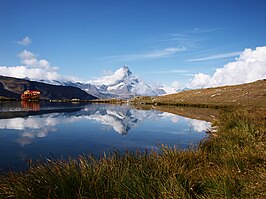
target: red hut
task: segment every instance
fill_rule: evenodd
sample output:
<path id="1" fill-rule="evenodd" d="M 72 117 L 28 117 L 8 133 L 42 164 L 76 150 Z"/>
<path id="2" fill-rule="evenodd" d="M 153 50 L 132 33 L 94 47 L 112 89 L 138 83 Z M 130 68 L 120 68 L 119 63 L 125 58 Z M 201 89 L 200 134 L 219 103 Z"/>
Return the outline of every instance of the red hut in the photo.
<path id="1" fill-rule="evenodd" d="M 21 100 L 26 101 L 38 101 L 40 98 L 40 91 L 34 90 L 26 90 L 21 96 Z"/>

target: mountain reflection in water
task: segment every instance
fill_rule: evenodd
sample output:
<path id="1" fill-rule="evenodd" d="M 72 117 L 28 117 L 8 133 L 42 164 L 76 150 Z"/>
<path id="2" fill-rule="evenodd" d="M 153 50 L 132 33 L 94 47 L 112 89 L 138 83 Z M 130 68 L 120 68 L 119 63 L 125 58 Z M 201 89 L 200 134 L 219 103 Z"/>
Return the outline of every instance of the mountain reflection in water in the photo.
<path id="1" fill-rule="evenodd" d="M 20 154 L 24 151 L 24 157 L 38 156 L 50 153 L 66 156 L 66 154 L 70 156 L 90 152 L 100 154 L 105 151 L 114 148 L 123 149 L 150 148 L 156 148 L 159 143 L 163 143 L 168 145 L 179 144 L 181 143 L 184 147 L 188 147 L 190 143 L 197 142 L 207 136 L 204 131 L 210 127 L 210 122 L 186 118 L 170 113 L 153 110 L 141 110 L 133 109 L 126 105 L 122 106 L 95 104 L 88 104 L 71 107 L 73 106 L 57 109 L 52 109 L 40 107 L 40 111 L 22 112 L 17 108 L 11 109 L 16 111 L 10 112 L 6 111 L 6 119 L 2 111 L 0 122 L 0 150 L 6 151 L 6 157 L 8 157 L 8 153 Z M 0 163 L 5 163 L 4 156 L 0 155 Z M 14 141 L 24 149 L 22 150 L 18 148 L 14 145 Z M 12 166 L 14 160 L 7 164 Z M 123 135 L 118 137 L 114 135 L 117 134 Z M 27 108 L 32 107 L 27 104 Z M 4 141 L 6 145 L 1 145 Z M 37 108 L 34 104 L 33 109 Z"/>
<path id="2" fill-rule="evenodd" d="M 170 119 L 173 123 L 177 123 L 181 117 L 177 115 L 170 113 L 156 111 L 152 110 L 148 111 L 144 110 L 131 109 L 126 106 L 119 106 L 97 105 L 92 105 L 84 108 L 79 111 L 71 113 L 51 113 L 31 116 L 24 118 L 19 117 L 17 118 L 0 119 L 0 129 L 6 129 L 23 130 L 22 137 L 34 138 L 37 137 L 45 137 L 50 132 L 56 132 L 56 125 L 60 124 L 64 124 L 71 123 L 81 120 L 92 120 L 104 125 L 111 127 L 116 132 L 122 135 L 126 135 L 130 130 L 139 123 L 143 122 L 145 119 L 149 118 L 155 121 L 162 119 Z M 206 131 L 210 126 L 209 122 L 193 119 L 185 118 L 194 130 L 194 131 L 199 132 Z"/>

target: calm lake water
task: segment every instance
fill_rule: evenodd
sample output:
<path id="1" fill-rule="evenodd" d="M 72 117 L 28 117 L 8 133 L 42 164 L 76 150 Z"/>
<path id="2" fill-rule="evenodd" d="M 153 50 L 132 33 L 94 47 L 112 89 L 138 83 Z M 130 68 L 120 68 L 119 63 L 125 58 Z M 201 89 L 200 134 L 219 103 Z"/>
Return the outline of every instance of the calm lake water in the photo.
<path id="1" fill-rule="evenodd" d="M 60 158 L 75 157 L 81 154 L 87 154 L 91 153 L 98 157 L 104 152 L 109 152 L 116 149 L 122 152 L 126 150 L 158 150 L 160 144 L 165 144 L 172 147 L 175 145 L 182 148 L 187 148 L 194 145 L 207 136 L 205 130 L 211 126 L 209 122 L 187 118 L 173 114 L 154 110 L 141 110 L 133 109 L 126 105 L 118 106 L 102 104 L 84 104 L 62 103 L 31 103 L 9 102 L 0 102 L 0 170 L 4 171 L 11 170 L 23 170 L 27 168 L 27 162 L 30 158 L 34 160 L 45 158 L 55 157 Z"/>

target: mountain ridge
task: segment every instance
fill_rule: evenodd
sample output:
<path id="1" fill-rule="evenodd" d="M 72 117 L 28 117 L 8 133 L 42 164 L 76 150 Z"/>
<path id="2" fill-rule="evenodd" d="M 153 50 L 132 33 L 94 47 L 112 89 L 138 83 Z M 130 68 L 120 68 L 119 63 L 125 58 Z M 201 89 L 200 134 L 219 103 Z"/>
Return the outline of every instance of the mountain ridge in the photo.
<path id="1" fill-rule="evenodd" d="M 167 93 L 162 89 L 158 88 L 154 88 L 147 84 L 142 80 L 133 75 L 126 64 L 124 66 L 115 71 L 113 74 L 101 77 L 100 78 L 88 81 L 86 83 L 76 82 L 77 83 L 71 82 L 63 82 L 62 85 L 68 85 L 75 86 L 99 98 L 118 98 L 127 99 L 131 98 L 135 96 L 156 96 L 161 95 Z"/>
<path id="2" fill-rule="evenodd" d="M 24 82 L 30 81 L 42 83 L 44 84 L 58 86 L 75 87 L 84 91 L 88 94 L 97 98 L 105 99 L 112 98 L 128 99 L 132 98 L 136 96 L 158 96 L 168 94 L 165 89 L 161 86 L 153 86 L 149 85 L 139 78 L 133 75 L 128 66 L 124 64 L 124 66 L 117 69 L 114 73 L 91 80 L 84 82 L 79 82 L 56 80 L 48 80 L 42 79 L 33 81 L 26 77 L 22 79 L 19 79 L 23 85 L 28 84 Z M 19 89 L 19 92 L 10 93 L 2 88 L 2 93 L 5 93 L 5 96 L 19 98 L 18 93 L 21 94 L 23 89 Z M 174 90 L 177 92 L 180 90 Z"/>
<path id="3" fill-rule="evenodd" d="M 75 98 L 77 98 L 83 100 L 88 100 L 97 99 L 97 97 L 93 96 L 82 90 L 76 87 L 57 85 L 48 84 L 36 81 L 31 81 L 29 80 L 10 77 L 0 76 L 0 97 L 5 98 L 11 98 L 20 99 L 20 95 L 26 90 L 28 89 L 33 90 L 38 90 L 42 93 L 40 98 L 46 100 L 60 100 L 65 99 L 69 100 Z"/>

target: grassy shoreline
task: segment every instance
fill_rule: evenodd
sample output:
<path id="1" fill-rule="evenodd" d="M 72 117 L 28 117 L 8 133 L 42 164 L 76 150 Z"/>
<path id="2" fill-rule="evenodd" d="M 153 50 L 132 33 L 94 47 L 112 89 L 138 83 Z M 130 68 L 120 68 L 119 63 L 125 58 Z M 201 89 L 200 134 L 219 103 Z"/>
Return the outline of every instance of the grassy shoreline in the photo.
<path id="1" fill-rule="evenodd" d="M 266 128 L 264 110 L 259 114 L 252 110 L 228 110 L 220 115 L 218 123 L 218 137 L 210 137 L 209 139 L 202 141 L 196 150 L 180 150 L 176 148 L 169 148 L 163 145 L 160 152 L 145 153 L 129 152 L 123 155 L 115 152 L 110 156 L 103 156 L 99 161 L 91 156 L 81 156 L 76 159 L 48 161 L 42 164 L 32 165 L 29 171 L 22 173 L 9 173 L 0 177 L 0 198 L 114 198 L 266 198 L 266 180 L 265 178 L 266 170 L 265 126 Z"/>

